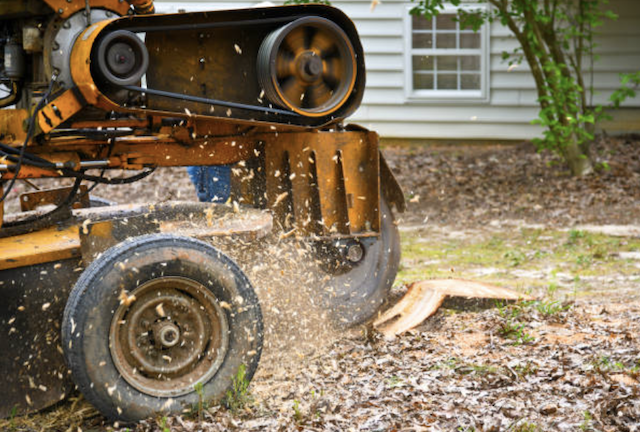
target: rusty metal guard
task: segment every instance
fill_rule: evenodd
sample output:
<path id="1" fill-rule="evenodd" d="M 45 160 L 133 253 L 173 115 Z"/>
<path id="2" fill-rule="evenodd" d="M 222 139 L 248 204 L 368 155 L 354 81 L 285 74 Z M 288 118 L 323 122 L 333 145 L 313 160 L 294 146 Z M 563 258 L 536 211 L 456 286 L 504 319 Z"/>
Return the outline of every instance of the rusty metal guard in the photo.
<path id="1" fill-rule="evenodd" d="M 325 237 L 358 236 L 376 236 L 380 229 L 379 202 L 379 165 L 378 136 L 375 132 L 364 131 L 334 132 L 301 132 L 278 134 L 265 139 L 266 196 L 267 206 L 273 210 L 277 220 L 285 230 L 295 229 L 296 234 Z"/>

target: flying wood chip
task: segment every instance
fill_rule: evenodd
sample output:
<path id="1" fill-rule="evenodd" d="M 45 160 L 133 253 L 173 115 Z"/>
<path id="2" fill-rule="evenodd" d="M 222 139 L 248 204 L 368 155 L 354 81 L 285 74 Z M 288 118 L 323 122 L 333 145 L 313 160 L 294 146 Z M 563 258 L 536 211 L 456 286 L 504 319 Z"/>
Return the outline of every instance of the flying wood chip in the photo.
<path id="1" fill-rule="evenodd" d="M 509 300 L 534 300 L 531 296 L 514 291 L 510 289 L 479 282 L 457 279 L 442 279 L 417 282 L 412 284 L 403 298 L 395 305 L 384 313 L 374 322 L 374 326 L 378 328 L 386 337 L 392 337 L 414 328 L 436 312 L 447 296 L 473 298 L 491 298 Z"/>

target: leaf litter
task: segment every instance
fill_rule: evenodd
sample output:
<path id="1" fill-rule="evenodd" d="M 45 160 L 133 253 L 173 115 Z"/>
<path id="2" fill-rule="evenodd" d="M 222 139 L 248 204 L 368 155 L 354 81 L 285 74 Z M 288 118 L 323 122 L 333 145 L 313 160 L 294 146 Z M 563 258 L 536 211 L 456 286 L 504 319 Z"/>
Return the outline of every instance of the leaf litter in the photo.
<path id="1" fill-rule="evenodd" d="M 431 430 L 436 431 L 569 430 L 640 431 L 640 318 L 640 303 L 636 300 L 587 298 L 551 307 L 549 301 L 513 303 L 487 309 L 467 310 L 445 305 L 419 327 L 389 341 L 369 326 L 339 332 L 331 327 L 313 291 L 322 278 L 303 263 L 311 262 L 308 247 L 287 246 L 275 237 L 257 252 L 248 245 L 219 245 L 241 263 L 260 295 L 265 318 L 265 349 L 260 367 L 251 385 L 251 401 L 235 412 L 216 405 L 205 410 L 200 418 L 189 415 L 145 420 L 134 426 L 110 425 L 85 401 L 77 395 L 40 414 L 0 421 L 1 430 L 32 431 L 118 430 L 171 432 L 240 430 L 263 431 Z M 632 174 L 614 168 L 579 185 L 556 168 L 541 188 L 536 174 L 551 159 L 523 147 L 487 151 L 478 156 L 454 156 L 450 153 L 437 151 L 394 148 L 385 150 L 391 165 L 400 170 L 399 179 L 407 191 L 416 195 L 404 223 L 427 220 L 451 232 L 454 228 L 443 221 L 468 230 L 482 230 L 489 217 L 516 218 L 549 224 L 602 223 L 615 213 L 614 223 L 630 223 L 638 213 L 638 193 L 626 185 L 638 176 L 637 158 L 629 156 L 629 138 L 598 143 L 631 160 L 626 166 Z M 158 188 L 146 186 L 131 194 L 131 188 L 115 188 L 114 199 L 124 202 L 126 197 L 163 200 L 194 195 L 185 174 L 177 168 L 152 177 Z M 596 185 L 606 184 L 603 192 L 598 191 L 593 208 L 582 204 L 583 195 Z M 403 295 L 407 287 L 399 286 L 392 293 L 395 298 Z M 603 193 L 612 195 L 604 214 Z M 536 206 L 545 207 L 555 194 L 557 198 L 544 213 Z M 518 172 L 527 163 L 526 177 Z M 518 195 L 527 197 L 523 206 Z"/>

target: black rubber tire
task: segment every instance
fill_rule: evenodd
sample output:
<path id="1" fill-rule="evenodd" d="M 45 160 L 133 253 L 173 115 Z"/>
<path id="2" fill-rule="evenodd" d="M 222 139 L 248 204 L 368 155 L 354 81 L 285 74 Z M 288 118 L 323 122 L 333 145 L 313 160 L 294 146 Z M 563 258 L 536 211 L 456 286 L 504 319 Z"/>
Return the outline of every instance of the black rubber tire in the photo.
<path id="1" fill-rule="evenodd" d="M 332 276 L 328 286 L 325 302 L 334 321 L 339 326 L 348 327 L 363 323 L 373 318 L 385 303 L 398 271 L 400 258 L 400 236 L 391 211 L 384 198 L 381 198 L 380 204 L 381 218 L 381 229 L 380 238 L 365 246 L 365 255 L 363 260 L 346 273 Z"/>
<path id="2" fill-rule="evenodd" d="M 112 420 L 135 421 L 159 414 L 176 414 L 197 405 L 199 397 L 195 390 L 183 395 L 172 397 L 153 396 L 140 391 L 128 383 L 118 371 L 110 352 L 110 329 L 114 315 L 119 306 L 119 296 L 123 289 L 130 292 L 144 282 L 168 276 L 188 278 L 201 284 L 220 302 L 226 302 L 223 309 L 228 325 L 228 346 L 224 359 L 215 373 L 203 386 L 204 401 L 216 403 L 222 400 L 241 367 L 245 365 L 245 378 L 250 381 L 257 368 L 261 354 L 263 337 L 263 321 L 258 299 L 248 279 L 234 262 L 209 244 L 190 238 L 164 234 L 151 234 L 127 240 L 107 250 L 84 271 L 73 288 L 65 308 L 62 326 L 62 339 L 64 355 L 74 381 L 83 394 L 103 415 Z"/>

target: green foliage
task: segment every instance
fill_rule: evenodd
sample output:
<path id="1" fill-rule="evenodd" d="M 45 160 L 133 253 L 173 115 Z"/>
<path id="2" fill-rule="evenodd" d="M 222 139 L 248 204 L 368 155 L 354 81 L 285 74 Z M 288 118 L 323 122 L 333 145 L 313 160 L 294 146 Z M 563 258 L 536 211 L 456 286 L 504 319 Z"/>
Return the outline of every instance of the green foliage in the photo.
<path id="1" fill-rule="evenodd" d="M 552 316 L 568 310 L 571 308 L 571 304 L 563 304 L 558 301 L 534 301 L 533 304 L 536 310 L 541 314 L 547 316 Z"/>
<path id="2" fill-rule="evenodd" d="M 233 379 L 232 388 L 227 391 L 225 398 L 225 404 L 228 409 L 234 413 L 245 407 L 254 401 L 249 392 L 249 381 L 246 376 L 246 365 L 241 364 L 236 375 Z"/>
<path id="3" fill-rule="evenodd" d="M 163 432 L 171 432 L 170 428 L 167 425 L 167 421 L 168 421 L 167 417 L 162 417 L 160 423 L 160 427 L 162 431 Z"/>
<path id="4" fill-rule="evenodd" d="M 640 86 L 640 70 L 639 72 L 622 74 L 620 75 L 621 81 L 621 87 L 612 93 L 610 99 L 612 103 L 615 108 L 619 108 L 624 101 L 629 98 L 634 98 L 636 95 L 636 91 Z"/>
<path id="5" fill-rule="evenodd" d="M 195 384 L 194 389 L 195 390 L 197 395 L 198 395 L 198 400 L 197 413 L 199 418 L 202 419 L 203 415 L 204 409 L 206 409 L 206 403 L 204 395 L 204 390 L 203 383 L 199 382 Z"/>
<path id="6" fill-rule="evenodd" d="M 588 431 L 593 430 L 591 426 L 593 418 L 592 414 L 588 411 L 584 411 L 583 416 L 583 422 L 579 425 L 580 430 L 584 431 Z"/>
<path id="7" fill-rule="evenodd" d="M 511 428 L 508 430 L 515 432 L 535 432 L 540 430 L 537 425 L 527 422 L 522 422 L 524 423 L 519 423 L 515 425 Z"/>
<path id="8" fill-rule="evenodd" d="M 594 93 L 593 88 L 587 86 L 585 76 L 592 71 L 593 62 L 597 59 L 594 54 L 596 30 L 607 20 L 614 20 L 618 17 L 611 11 L 606 9 L 609 0 L 544 1 L 520 0 L 478 0 L 477 4 L 488 4 L 493 7 L 483 8 L 468 4 L 458 10 L 457 20 L 463 28 L 480 29 L 483 23 L 497 21 L 509 28 L 521 45 L 512 52 L 503 52 L 502 58 L 510 64 L 518 64 L 526 59 L 536 84 L 540 109 L 538 118 L 533 122 L 544 127 L 543 138 L 533 140 L 539 150 L 548 149 L 560 155 L 568 164 L 573 174 L 579 175 L 590 170 L 592 165 L 588 157 L 588 147 L 594 136 L 595 123 L 607 117 L 603 105 L 594 105 L 590 97 Z M 447 3 L 457 6 L 461 6 L 461 0 L 412 0 L 417 4 L 410 10 L 411 14 L 430 18 L 439 14 Z M 636 96 L 635 90 L 640 84 L 640 72 L 622 75 L 621 88 L 613 94 L 611 107 L 617 108 L 625 99 Z"/>
<path id="9" fill-rule="evenodd" d="M 500 326 L 499 330 L 499 334 L 504 338 L 514 340 L 513 345 L 522 345 L 526 344 L 535 340 L 536 339 L 527 332 L 524 324 L 514 320 L 507 320 Z"/>
<path id="10" fill-rule="evenodd" d="M 300 401 L 294 399 L 292 409 L 293 407 L 294 414 L 293 416 L 295 421 L 299 423 L 303 420 L 303 416 L 301 411 L 300 408 Z"/>
<path id="11" fill-rule="evenodd" d="M 526 259 L 526 257 L 522 252 L 515 250 L 509 250 L 504 254 L 504 258 L 506 258 L 509 262 L 512 267 L 516 267 L 523 263 Z"/>

